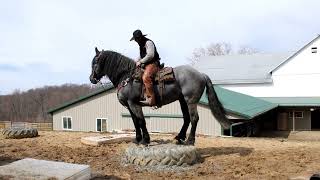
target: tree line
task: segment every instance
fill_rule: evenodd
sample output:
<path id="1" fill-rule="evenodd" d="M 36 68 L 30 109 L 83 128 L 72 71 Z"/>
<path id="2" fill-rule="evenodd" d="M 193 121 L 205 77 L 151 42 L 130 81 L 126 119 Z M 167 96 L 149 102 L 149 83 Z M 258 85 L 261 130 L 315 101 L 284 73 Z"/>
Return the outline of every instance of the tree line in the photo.
<path id="1" fill-rule="evenodd" d="M 16 90 L 12 93 L 8 95 L 0 95 L 0 121 L 8 121 L 31 122 L 48 122 L 52 120 L 51 116 L 47 112 L 48 110 L 58 106 L 64 103 L 82 96 L 94 91 L 98 88 L 96 87 L 92 87 L 88 84 L 79 85 L 75 84 L 66 84 L 59 86 L 46 86 L 39 88 L 33 89 L 23 92 L 19 90 Z"/>

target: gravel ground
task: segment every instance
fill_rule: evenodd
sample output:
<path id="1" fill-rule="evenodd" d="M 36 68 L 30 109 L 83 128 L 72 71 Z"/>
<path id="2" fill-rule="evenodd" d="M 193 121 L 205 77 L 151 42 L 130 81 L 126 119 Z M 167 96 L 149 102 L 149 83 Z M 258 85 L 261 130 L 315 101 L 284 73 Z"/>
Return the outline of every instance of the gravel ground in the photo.
<path id="1" fill-rule="evenodd" d="M 96 179 L 204 179 L 285 179 L 320 172 L 320 145 L 319 136 L 312 134 L 313 138 L 309 138 L 305 141 L 292 138 L 287 139 L 283 138 L 222 138 L 196 137 L 196 146 L 201 158 L 201 162 L 187 169 L 170 171 L 171 170 L 155 171 L 148 169 L 142 169 L 132 165 L 124 166 L 122 162 L 123 154 L 126 148 L 133 143 L 121 143 L 104 145 L 97 147 L 81 144 L 80 137 L 99 135 L 98 133 L 64 132 L 40 132 L 37 138 L 15 139 L 5 139 L 0 136 L 0 166 L 26 157 L 38 159 L 59 161 L 90 165 Z M 151 135 L 152 140 L 165 140 L 172 139 L 174 135 L 171 136 Z"/>

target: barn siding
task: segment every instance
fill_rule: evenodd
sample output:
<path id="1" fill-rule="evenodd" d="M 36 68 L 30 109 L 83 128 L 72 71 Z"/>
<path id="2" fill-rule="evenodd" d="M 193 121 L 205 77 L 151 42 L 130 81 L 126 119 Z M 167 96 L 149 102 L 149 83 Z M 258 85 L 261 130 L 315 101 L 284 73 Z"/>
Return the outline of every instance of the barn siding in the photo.
<path id="1" fill-rule="evenodd" d="M 133 123 L 130 117 L 122 117 L 121 113 L 128 113 L 128 110 L 125 108 L 118 102 L 115 90 L 111 90 L 87 99 L 78 103 L 74 104 L 54 113 L 53 116 L 53 130 L 63 130 L 62 125 L 62 116 L 68 116 L 72 117 L 72 131 L 96 131 L 96 118 L 107 118 L 107 130 L 111 131 L 114 129 L 134 129 Z M 200 117 L 197 128 L 197 133 L 201 134 L 218 136 L 221 135 L 221 125 L 215 120 L 207 106 L 202 105 L 198 105 L 199 119 Z M 146 118 L 147 127 L 149 131 L 160 132 L 179 132 L 183 123 L 183 118 L 159 117 L 151 117 Z M 151 114 L 182 115 L 179 102 L 177 101 L 154 111 L 148 107 L 144 107 L 143 110 L 145 114 Z"/>
<path id="2" fill-rule="evenodd" d="M 72 117 L 72 131 L 96 131 L 96 118 L 107 118 L 107 129 L 108 131 L 112 130 L 113 125 L 115 127 L 121 126 L 123 123 L 128 124 L 120 118 L 119 115 L 125 109 L 117 100 L 116 93 L 112 90 L 98 95 L 88 99 L 65 108 L 53 114 L 53 118 L 54 130 L 62 130 L 62 116 L 68 116 Z"/>

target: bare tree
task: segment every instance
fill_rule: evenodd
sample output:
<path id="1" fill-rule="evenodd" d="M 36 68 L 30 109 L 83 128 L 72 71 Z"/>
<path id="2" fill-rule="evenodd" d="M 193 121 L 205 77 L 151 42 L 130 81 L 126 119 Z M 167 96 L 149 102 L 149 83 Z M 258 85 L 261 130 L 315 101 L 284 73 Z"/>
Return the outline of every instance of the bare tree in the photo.
<path id="1" fill-rule="evenodd" d="M 258 50 L 247 46 L 242 46 L 238 49 L 237 54 L 255 54 L 259 52 Z"/>
<path id="2" fill-rule="evenodd" d="M 34 117 L 35 119 L 44 121 L 45 120 L 47 116 L 46 109 L 47 103 L 46 103 L 48 99 L 47 95 L 48 93 L 48 89 L 49 88 L 45 87 L 40 90 L 41 89 L 36 90 L 38 89 L 28 91 L 28 97 L 32 99 L 32 101 L 36 104 L 37 110 L 35 111 L 38 111 L 36 117 Z"/>
<path id="3" fill-rule="evenodd" d="M 11 110 L 10 114 L 12 115 L 12 120 L 15 121 L 20 121 L 23 116 L 23 107 L 21 93 L 19 89 L 16 89 L 11 96 L 10 100 Z"/>
<path id="4" fill-rule="evenodd" d="M 232 50 L 232 47 L 230 43 L 222 42 L 220 43 L 211 43 L 207 48 L 208 55 L 212 56 L 216 56 L 225 55 L 231 54 Z"/>
<path id="5" fill-rule="evenodd" d="M 201 47 L 202 48 L 197 48 L 193 51 L 192 55 L 188 60 L 193 64 L 197 63 L 201 57 L 206 56 L 217 56 L 233 54 L 253 54 L 258 52 L 258 50 L 245 46 L 240 47 L 236 53 L 234 53 L 235 50 L 231 44 L 226 42 L 220 42 L 218 43 L 212 43 L 205 48 Z"/>

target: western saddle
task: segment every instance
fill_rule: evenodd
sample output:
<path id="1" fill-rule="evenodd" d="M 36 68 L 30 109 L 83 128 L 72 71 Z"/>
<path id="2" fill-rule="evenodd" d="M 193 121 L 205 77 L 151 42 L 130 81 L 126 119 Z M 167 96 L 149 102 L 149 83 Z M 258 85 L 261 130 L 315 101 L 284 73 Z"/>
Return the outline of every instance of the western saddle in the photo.
<path id="1" fill-rule="evenodd" d="M 160 70 L 156 73 L 154 78 L 153 79 L 154 85 L 158 85 L 159 87 L 159 91 L 153 91 L 155 92 L 155 94 L 160 98 L 156 98 L 157 103 L 157 107 L 161 107 L 162 105 L 163 92 L 166 84 L 174 82 L 175 80 L 174 72 L 172 67 L 163 67 L 163 63 L 162 65 L 161 63 L 162 67 L 160 65 Z M 138 67 L 135 71 L 132 77 L 133 77 L 134 81 L 139 82 L 141 82 L 143 87 L 142 78 L 142 76 L 144 71 L 143 69 Z M 142 88 L 142 97 L 140 98 L 144 98 L 144 88 Z M 156 92 L 157 92 L 159 93 L 157 94 Z"/>

